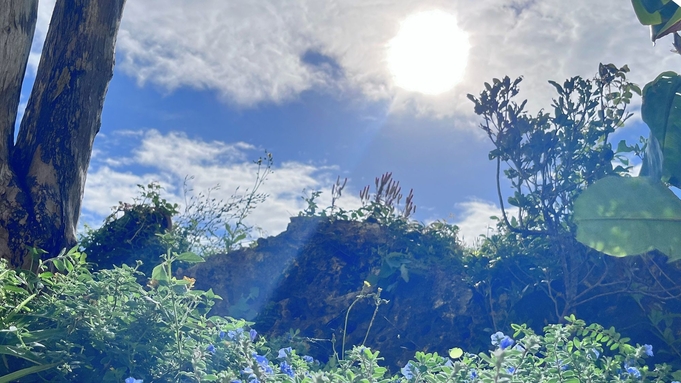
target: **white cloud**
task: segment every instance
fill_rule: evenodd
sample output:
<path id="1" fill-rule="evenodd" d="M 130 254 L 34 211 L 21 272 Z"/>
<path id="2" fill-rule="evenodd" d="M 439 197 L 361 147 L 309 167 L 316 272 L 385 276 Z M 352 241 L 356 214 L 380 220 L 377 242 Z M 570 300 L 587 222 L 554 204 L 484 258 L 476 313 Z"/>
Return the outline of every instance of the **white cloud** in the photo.
<path id="1" fill-rule="evenodd" d="M 458 203 L 454 206 L 461 212 L 457 217 L 456 215 L 453 223 L 459 227 L 459 238 L 467 245 L 473 247 L 479 244 L 480 240 L 480 235 L 490 235 L 496 232 L 496 221 L 489 217 L 495 216 L 501 218 L 501 209 L 495 204 L 487 201 L 477 200 L 467 201 L 469 202 Z"/>
<path id="2" fill-rule="evenodd" d="M 252 186 L 256 179 L 257 166 L 251 161 L 265 152 L 249 144 L 241 142 L 229 144 L 217 141 L 208 142 L 198 139 L 191 139 L 182 133 L 172 132 L 164 135 L 153 129 L 142 132 L 115 132 L 110 136 L 103 136 L 99 151 L 93 159 L 87 180 L 83 203 L 83 220 L 91 226 L 97 226 L 119 201 L 130 202 L 139 195 L 138 184 L 145 185 L 155 180 L 164 187 L 163 195 L 169 202 L 184 204 L 182 185 L 186 176 L 194 176 L 189 185 L 195 193 L 205 192 L 219 184 L 221 188 L 212 192 L 210 196 L 227 201 L 238 186 L 241 193 Z M 306 207 L 301 197 L 303 189 L 324 191 L 317 202 L 321 208 L 330 205 L 330 190 L 338 171 L 335 167 L 317 166 L 295 162 L 276 163 L 259 192 L 269 193 L 269 198 L 250 215 L 247 223 L 259 226 L 269 235 L 275 235 L 284 230 L 290 218 Z M 100 148 L 128 137 L 135 137 L 137 145 L 132 149 L 130 156 L 115 156 Z M 358 198 L 346 193 L 339 203 L 345 208 L 356 208 L 360 203 Z M 147 172 L 141 175 L 140 166 Z"/>
<path id="3" fill-rule="evenodd" d="M 119 50 L 122 54 L 121 67 L 142 82 L 152 82 L 170 90 L 183 86 L 214 90 L 233 103 L 249 106 L 262 102 L 285 102 L 310 89 L 330 88 L 342 92 L 347 89 L 359 90 L 368 99 L 390 101 L 393 112 L 404 111 L 442 117 L 457 114 L 471 114 L 471 105 L 464 95 L 479 93 L 483 83 L 493 77 L 525 75 L 523 96 L 534 100 L 532 107 L 548 106 L 549 100 L 543 95 L 553 90 L 545 81 L 551 79 L 559 81 L 574 75 L 593 76 L 599 62 L 629 63 L 633 71 L 632 78 L 641 83 L 651 80 L 655 74 L 670 67 L 676 58 L 665 48 L 670 42 L 665 39 L 653 49 L 645 27 L 639 25 L 629 2 L 580 0 L 567 2 L 558 0 L 423 1 L 419 0 L 336 1 L 300 0 L 291 1 L 257 0 L 230 1 L 206 0 L 199 6 L 189 0 L 129 0 L 119 38 Z M 452 91 L 438 97 L 423 96 L 398 90 L 392 85 L 386 62 L 386 45 L 398 31 L 400 21 L 412 13 L 437 8 L 456 15 L 460 25 L 469 35 L 472 47 L 464 81 Z M 305 63 L 301 58 L 307 51 L 314 51 L 334 59 L 342 70 L 342 77 Z"/>

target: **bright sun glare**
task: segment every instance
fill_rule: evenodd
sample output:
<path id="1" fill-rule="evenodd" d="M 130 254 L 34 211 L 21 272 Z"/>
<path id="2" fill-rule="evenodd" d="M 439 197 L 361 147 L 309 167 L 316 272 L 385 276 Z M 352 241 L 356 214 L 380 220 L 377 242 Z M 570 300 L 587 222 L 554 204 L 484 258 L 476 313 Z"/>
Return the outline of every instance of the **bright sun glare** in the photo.
<path id="1" fill-rule="evenodd" d="M 396 85 L 406 90 L 432 95 L 440 94 L 451 89 L 462 79 L 468 58 L 468 54 L 470 47 L 467 34 L 457 27 L 454 15 L 440 11 L 428 11 L 411 15 L 401 23 L 401 27 L 396 37 L 389 42 L 388 51 L 388 64 Z"/>

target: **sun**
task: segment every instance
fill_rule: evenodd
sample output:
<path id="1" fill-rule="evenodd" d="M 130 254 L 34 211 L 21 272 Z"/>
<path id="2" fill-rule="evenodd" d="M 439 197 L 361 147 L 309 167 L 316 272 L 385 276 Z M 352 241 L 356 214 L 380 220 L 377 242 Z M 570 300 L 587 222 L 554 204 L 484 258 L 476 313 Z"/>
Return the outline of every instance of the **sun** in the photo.
<path id="1" fill-rule="evenodd" d="M 467 34 L 457 26 L 455 16 L 445 12 L 436 10 L 413 14 L 402 22 L 399 32 L 388 44 L 388 66 L 397 86 L 406 90 L 431 95 L 435 95 L 448 91 L 463 79 L 470 47 Z"/>

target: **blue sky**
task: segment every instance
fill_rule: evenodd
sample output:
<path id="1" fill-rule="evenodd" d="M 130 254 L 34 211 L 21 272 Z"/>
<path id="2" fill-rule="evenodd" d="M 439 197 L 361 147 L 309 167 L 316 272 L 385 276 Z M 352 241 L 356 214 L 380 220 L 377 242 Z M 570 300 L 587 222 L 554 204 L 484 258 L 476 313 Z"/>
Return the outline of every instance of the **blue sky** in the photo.
<path id="1" fill-rule="evenodd" d="M 340 205 L 357 207 L 359 190 L 381 174 L 390 170 L 406 192 L 413 187 L 418 210 L 415 218 L 426 223 L 440 218 L 459 225 L 468 243 L 491 224 L 488 217 L 498 212 L 493 164 L 487 157 L 491 145 L 476 127 L 478 121 L 465 94 L 477 94 L 492 77 L 524 75 L 520 97 L 530 99 L 530 110 L 548 107 L 553 93 L 547 79 L 559 81 L 574 75 L 593 76 L 600 62 L 630 65 L 632 79 L 642 86 L 662 71 L 677 68 L 679 57 L 669 53 L 670 40 L 664 39 L 653 48 L 645 27 L 638 25 L 629 1 L 557 0 L 373 0 L 292 0 L 284 2 L 273 0 L 128 0 L 117 43 L 117 64 L 104 107 L 101 131 L 96 140 L 83 203 L 81 223 L 97 226 L 118 201 L 130 201 L 137 193 L 136 183 L 162 182 L 168 198 L 182 204 L 182 181 L 186 175 L 194 176 L 193 187 L 198 192 L 219 184 L 222 189 L 213 195 L 227 199 L 237 186 L 250 187 L 255 173 L 251 162 L 267 150 L 274 155 L 275 169 L 263 188 L 271 197 L 250 218 L 272 236 L 285 228 L 289 218 L 304 207 L 303 190 L 322 190 L 322 204 L 329 202 L 329 191 L 337 176 L 350 178 Z M 471 48 L 462 81 L 449 91 L 434 97 L 398 88 L 386 62 L 387 47 L 405 19 L 415 13 L 435 10 L 452 14 L 468 36 Z M 22 100 L 27 99 L 54 1 L 40 1 L 39 22 Z M 635 138 L 646 132 L 635 117 L 620 137 Z"/>

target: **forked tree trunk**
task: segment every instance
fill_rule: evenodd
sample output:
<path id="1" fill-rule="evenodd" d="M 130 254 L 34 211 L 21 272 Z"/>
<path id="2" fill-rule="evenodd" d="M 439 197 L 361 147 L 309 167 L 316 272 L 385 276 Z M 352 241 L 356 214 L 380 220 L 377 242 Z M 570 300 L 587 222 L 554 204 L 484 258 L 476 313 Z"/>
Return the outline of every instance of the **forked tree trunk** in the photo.
<path id="1" fill-rule="evenodd" d="M 101 125 L 101 113 L 108 85 L 113 73 L 115 39 L 121 18 L 125 0 L 57 0 L 44 46 L 34 85 L 20 127 L 17 139 L 14 144 L 14 129 L 21 88 L 37 17 L 37 0 L 0 0 L 0 257 L 8 259 L 14 267 L 30 267 L 32 260 L 28 254 L 31 247 L 43 249 L 52 255 L 75 244 L 77 223 L 94 139 Z"/>

